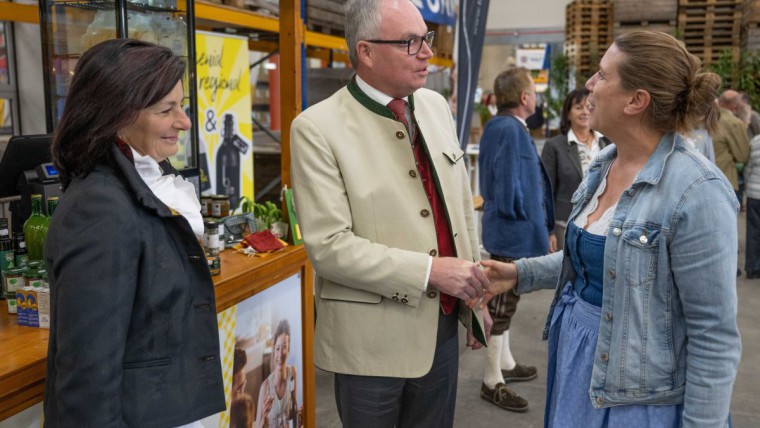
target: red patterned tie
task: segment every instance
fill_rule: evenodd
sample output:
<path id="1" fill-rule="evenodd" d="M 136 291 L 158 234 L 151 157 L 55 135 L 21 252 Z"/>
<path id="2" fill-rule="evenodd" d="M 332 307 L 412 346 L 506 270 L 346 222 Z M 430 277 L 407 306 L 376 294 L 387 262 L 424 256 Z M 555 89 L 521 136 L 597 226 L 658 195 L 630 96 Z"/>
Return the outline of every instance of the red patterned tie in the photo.
<path id="1" fill-rule="evenodd" d="M 443 213 L 444 209 L 440 198 L 437 193 L 437 189 L 433 185 L 430 163 L 423 149 L 421 144 L 414 144 L 413 150 L 425 191 L 428 196 L 431 200 L 437 232 L 439 256 L 455 256 L 454 244 L 450 237 L 451 235 Z M 397 120 L 403 123 L 409 132 L 409 124 L 406 115 L 406 102 L 401 99 L 394 99 L 387 104 Z M 457 302 L 457 298 L 444 293 L 440 293 L 440 303 L 444 314 L 449 315 L 453 310 Z M 412 141 L 418 137 L 416 131 Z"/>

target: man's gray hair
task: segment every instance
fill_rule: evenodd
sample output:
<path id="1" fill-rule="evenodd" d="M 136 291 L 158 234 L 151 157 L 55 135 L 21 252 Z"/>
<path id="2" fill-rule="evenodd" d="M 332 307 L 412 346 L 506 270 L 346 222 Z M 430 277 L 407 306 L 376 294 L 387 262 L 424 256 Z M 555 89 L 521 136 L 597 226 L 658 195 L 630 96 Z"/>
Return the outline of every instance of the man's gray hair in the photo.
<path id="1" fill-rule="evenodd" d="M 379 34 L 382 15 L 381 8 L 381 4 L 383 0 L 348 0 L 345 5 L 345 33 L 349 56 L 349 58 L 354 68 L 358 66 L 358 58 L 356 50 L 357 43 L 362 40 L 376 39 Z"/>

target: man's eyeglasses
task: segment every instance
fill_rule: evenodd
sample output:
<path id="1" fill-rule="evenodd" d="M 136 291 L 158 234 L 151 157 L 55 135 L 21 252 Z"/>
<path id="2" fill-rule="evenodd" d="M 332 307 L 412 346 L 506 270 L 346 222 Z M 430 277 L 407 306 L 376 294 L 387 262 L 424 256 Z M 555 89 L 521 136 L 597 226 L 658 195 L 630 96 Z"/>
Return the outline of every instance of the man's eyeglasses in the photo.
<path id="1" fill-rule="evenodd" d="M 381 40 L 377 39 L 373 40 L 366 40 L 366 42 L 380 44 L 392 44 L 407 45 L 407 51 L 409 55 L 417 55 L 422 48 L 423 42 L 427 44 L 429 48 L 432 48 L 432 44 L 435 36 L 435 31 L 431 31 L 422 36 L 413 36 L 406 40 Z"/>

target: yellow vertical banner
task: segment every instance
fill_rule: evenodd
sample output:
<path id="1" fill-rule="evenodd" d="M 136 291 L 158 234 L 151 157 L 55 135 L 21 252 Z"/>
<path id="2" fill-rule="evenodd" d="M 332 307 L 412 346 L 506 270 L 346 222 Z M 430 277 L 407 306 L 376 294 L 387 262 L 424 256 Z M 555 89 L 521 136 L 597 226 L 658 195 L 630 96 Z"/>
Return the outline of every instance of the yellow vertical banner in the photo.
<path id="1" fill-rule="evenodd" d="M 251 112 L 251 96 L 249 80 L 248 45 L 247 38 L 207 32 L 196 31 L 196 65 L 198 92 L 199 164 L 201 172 L 201 193 L 206 194 L 217 194 L 228 195 L 233 206 L 241 196 L 254 197 L 253 172 L 253 154 Z"/>

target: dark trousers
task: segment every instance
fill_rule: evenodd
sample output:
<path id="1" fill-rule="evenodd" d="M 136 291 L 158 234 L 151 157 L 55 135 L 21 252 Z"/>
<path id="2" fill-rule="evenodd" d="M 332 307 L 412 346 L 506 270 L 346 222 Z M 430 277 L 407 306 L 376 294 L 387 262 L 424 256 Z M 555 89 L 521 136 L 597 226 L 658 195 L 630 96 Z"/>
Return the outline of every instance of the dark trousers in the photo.
<path id="1" fill-rule="evenodd" d="M 760 199 L 747 198 L 746 215 L 746 232 L 745 271 L 747 276 L 760 275 Z"/>
<path id="2" fill-rule="evenodd" d="M 384 377 L 361 376 L 341 374 L 335 374 L 335 393 L 337 408 L 343 427 L 348 428 L 440 428 L 453 427 L 454 413 L 456 398 L 459 352 L 457 333 L 457 309 L 450 316 L 439 315 L 436 349 L 431 370 L 424 376 L 412 379 Z"/>

